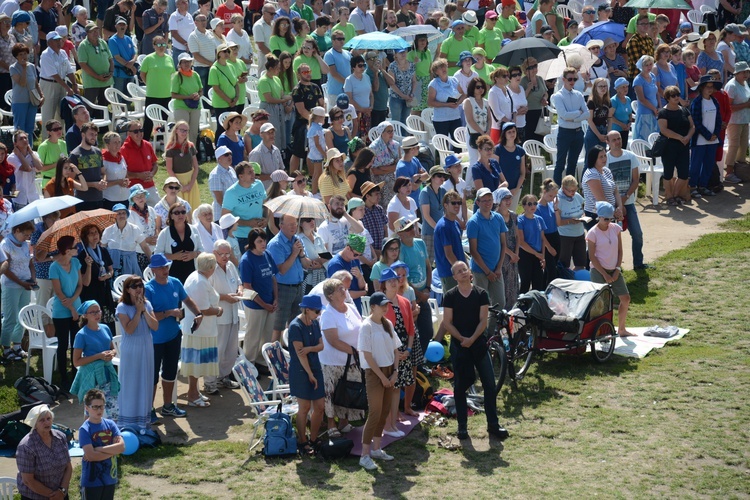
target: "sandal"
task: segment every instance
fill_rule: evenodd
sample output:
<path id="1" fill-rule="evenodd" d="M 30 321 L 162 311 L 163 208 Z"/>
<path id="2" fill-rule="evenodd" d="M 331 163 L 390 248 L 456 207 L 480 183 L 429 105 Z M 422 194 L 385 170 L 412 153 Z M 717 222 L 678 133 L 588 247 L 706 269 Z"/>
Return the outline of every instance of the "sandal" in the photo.
<path id="1" fill-rule="evenodd" d="M 344 427 L 339 429 L 342 434 L 346 434 L 352 431 L 353 427 L 351 424 L 347 423 Z"/>
<path id="2" fill-rule="evenodd" d="M 334 427 L 332 428 L 327 430 L 329 438 L 340 438 L 343 436 L 342 435 L 338 428 Z"/>
<path id="3" fill-rule="evenodd" d="M 298 442 L 298 450 L 300 455 L 307 456 L 312 456 L 315 454 L 315 450 L 312 445 L 311 441 L 307 441 L 303 442 Z"/>
<path id="4" fill-rule="evenodd" d="M 679 203 L 676 198 L 669 198 L 667 201 L 667 205 L 670 206 L 678 206 L 679 204 Z"/>
<path id="5" fill-rule="evenodd" d="M 188 406 L 193 407 L 199 407 L 204 408 L 209 407 L 211 406 L 209 402 L 200 397 L 195 400 L 188 403 Z"/>

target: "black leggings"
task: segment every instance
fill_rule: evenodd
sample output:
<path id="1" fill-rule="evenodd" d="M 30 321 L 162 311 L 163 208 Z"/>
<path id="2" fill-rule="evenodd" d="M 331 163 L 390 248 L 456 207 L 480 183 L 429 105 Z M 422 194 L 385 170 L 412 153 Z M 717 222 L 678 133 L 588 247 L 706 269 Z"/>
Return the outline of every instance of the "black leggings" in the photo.
<path id="1" fill-rule="evenodd" d="M 528 292 L 530 285 L 532 289 L 542 291 L 545 289 L 544 272 L 538 258 L 522 249 L 520 249 L 519 254 L 518 270 L 521 284 L 519 291 L 519 295 Z"/>
<path id="2" fill-rule="evenodd" d="M 559 233 L 556 231 L 552 233 L 545 233 L 545 236 L 550 245 L 555 249 L 556 255 L 554 256 L 549 252 L 545 252 L 545 269 L 544 273 L 545 277 L 545 284 L 547 285 L 552 281 L 557 278 L 558 273 L 557 269 L 557 265 L 559 261 L 560 251 L 560 238 Z"/>
<path id="3" fill-rule="evenodd" d="M 77 323 L 71 316 L 67 318 L 53 318 L 53 323 L 55 330 L 55 334 L 58 340 L 57 359 L 57 367 L 63 384 L 68 383 L 67 362 L 67 352 L 69 348 L 72 348 L 76 334 L 79 329 Z M 71 354 L 71 362 L 72 360 L 72 352 Z"/>

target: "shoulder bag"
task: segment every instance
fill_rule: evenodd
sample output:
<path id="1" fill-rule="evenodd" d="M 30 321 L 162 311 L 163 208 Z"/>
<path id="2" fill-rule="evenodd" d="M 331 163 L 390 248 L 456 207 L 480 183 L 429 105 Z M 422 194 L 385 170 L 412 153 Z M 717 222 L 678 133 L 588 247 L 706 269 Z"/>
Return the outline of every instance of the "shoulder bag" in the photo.
<path id="1" fill-rule="evenodd" d="M 537 123 L 535 130 L 535 134 L 539 136 L 545 136 L 551 133 L 551 120 L 546 108 L 542 108 L 542 114 Z"/>
<path id="2" fill-rule="evenodd" d="M 365 383 L 365 377 L 364 370 L 360 367 L 359 369 L 361 377 L 361 381 L 349 381 L 347 378 L 348 371 L 352 361 L 352 356 L 350 353 L 347 357 L 344 373 L 337 383 L 333 395 L 333 403 L 338 406 L 351 409 L 360 410 L 367 410 L 368 406 Z"/>

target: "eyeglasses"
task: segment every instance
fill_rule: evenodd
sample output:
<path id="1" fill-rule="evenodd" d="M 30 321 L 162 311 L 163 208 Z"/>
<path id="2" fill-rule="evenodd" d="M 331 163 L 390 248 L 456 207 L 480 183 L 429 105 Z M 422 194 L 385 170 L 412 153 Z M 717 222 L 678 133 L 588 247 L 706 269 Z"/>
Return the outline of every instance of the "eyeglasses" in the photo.
<path id="1" fill-rule="evenodd" d="M 99 310 L 89 311 L 85 314 L 92 315 L 102 314 L 102 310 L 100 308 Z"/>
<path id="2" fill-rule="evenodd" d="M 105 407 L 105 405 L 88 405 L 87 404 L 88 408 L 99 411 L 103 410 Z"/>
<path id="3" fill-rule="evenodd" d="M 595 87 L 602 89 L 606 89 L 609 87 L 606 85 L 598 85 Z"/>
<path id="4" fill-rule="evenodd" d="M 386 249 L 388 251 L 400 251 L 400 247 L 397 245 L 395 246 L 393 246 Z"/>
<path id="5" fill-rule="evenodd" d="M 355 66 L 358 68 L 364 68 L 365 66 L 365 64 L 363 63 L 359 63 Z"/>
<path id="6" fill-rule="evenodd" d="M 538 202 L 527 202 L 523 204 L 526 206 L 537 206 L 538 204 Z"/>
<path id="7" fill-rule="evenodd" d="M 534 64 L 536 65 L 532 65 L 527 67 L 527 71 L 534 70 L 538 68 L 538 65 Z"/>
<path id="8" fill-rule="evenodd" d="M 167 47 L 167 44 L 165 43 L 157 43 L 153 45 L 156 47 Z"/>
<path id="9" fill-rule="evenodd" d="M 600 218 L 600 220 L 602 220 L 606 222 L 609 222 L 613 219 L 611 218 L 602 218 L 604 217 Z"/>
<path id="10" fill-rule="evenodd" d="M 177 216 L 180 215 L 186 215 L 187 212 L 185 211 L 173 211 L 172 214 L 173 215 Z"/>
<path id="11" fill-rule="evenodd" d="M 180 186 L 169 185 L 168 184 L 167 189 L 174 190 L 179 190 L 180 188 Z"/>
<path id="12" fill-rule="evenodd" d="M 578 81 L 578 78 L 576 77 L 568 77 L 565 79 L 569 82 L 574 82 Z"/>
<path id="13" fill-rule="evenodd" d="M 142 283 L 136 283 L 138 284 L 133 284 L 128 287 L 131 289 L 139 289 L 144 288 L 144 284 Z"/>
<path id="14" fill-rule="evenodd" d="M 61 127 L 54 127 L 56 128 L 52 128 L 51 131 L 57 132 L 63 130 L 63 128 Z"/>
<path id="15" fill-rule="evenodd" d="M 135 129 L 129 130 L 130 133 L 137 134 L 143 133 L 144 129 L 142 128 L 138 128 L 140 129 Z"/>
<path id="16" fill-rule="evenodd" d="M 520 77 L 522 76 L 521 73 L 513 73 L 509 76 L 512 78 Z"/>
<path id="17" fill-rule="evenodd" d="M 485 147 L 481 148 L 481 150 L 487 152 L 491 152 L 493 148 L 491 146 L 489 147 Z"/>
<path id="18" fill-rule="evenodd" d="M 452 201 L 449 203 L 453 206 L 460 206 L 462 205 L 462 201 Z"/>
<path id="19" fill-rule="evenodd" d="M 355 252 L 352 249 L 352 254 L 354 258 L 357 258 L 361 256 L 363 254 Z"/>
<path id="20" fill-rule="evenodd" d="M 315 313 L 317 315 L 321 314 L 321 310 L 319 309 L 311 309 L 311 311 Z"/>
<path id="21" fill-rule="evenodd" d="M 178 127 L 177 132 L 186 133 L 190 132 L 189 131 L 188 129 L 183 128 L 179 128 Z"/>
<path id="22" fill-rule="evenodd" d="M 593 10 L 586 10 L 582 12 L 584 13 L 582 14 L 594 14 L 597 12 Z"/>

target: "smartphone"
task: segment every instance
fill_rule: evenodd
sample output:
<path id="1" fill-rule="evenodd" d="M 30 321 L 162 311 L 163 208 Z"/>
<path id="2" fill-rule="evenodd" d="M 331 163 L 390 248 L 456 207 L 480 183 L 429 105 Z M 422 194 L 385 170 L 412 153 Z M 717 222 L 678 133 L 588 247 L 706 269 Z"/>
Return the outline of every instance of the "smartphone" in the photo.
<path id="1" fill-rule="evenodd" d="M 333 257 L 331 253 L 329 252 L 319 252 L 318 254 L 319 258 L 321 258 L 325 260 L 331 260 Z"/>
<path id="2" fill-rule="evenodd" d="M 191 333 L 193 333 L 198 329 L 199 325 L 197 321 L 198 320 L 194 320 L 192 325 L 191 328 Z"/>
<path id="3" fill-rule="evenodd" d="M 247 77 L 249 74 L 250 73 L 246 71 L 241 73 L 240 77 Z"/>
<path id="4" fill-rule="evenodd" d="M 458 101 L 458 99 L 453 97 L 449 97 L 446 102 L 449 103 L 457 103 Z"/>

